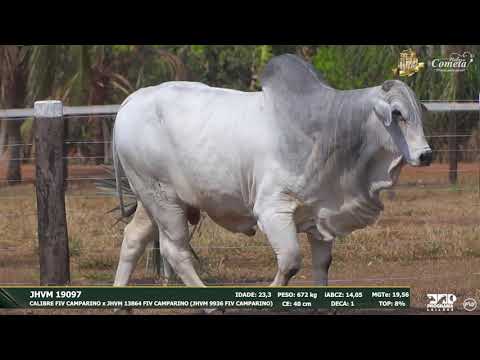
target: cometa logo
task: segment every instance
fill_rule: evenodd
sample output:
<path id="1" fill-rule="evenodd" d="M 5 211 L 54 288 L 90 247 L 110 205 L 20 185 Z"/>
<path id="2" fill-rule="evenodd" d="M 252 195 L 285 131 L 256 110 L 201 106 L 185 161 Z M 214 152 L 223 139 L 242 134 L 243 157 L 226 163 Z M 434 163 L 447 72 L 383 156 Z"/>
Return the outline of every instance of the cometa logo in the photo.
<path id="1" fill-rule="evenodd" d="M 461 55 L 457 53 L 451 54 L 449 58 L 441 58 L 435 59 L 431 61 L 431 66 L 435 71 L 452 72 L 461 72 L 466 70 L 472 64 L 474 60 L 474 56 L 469 52 L 465 52 Z"/>

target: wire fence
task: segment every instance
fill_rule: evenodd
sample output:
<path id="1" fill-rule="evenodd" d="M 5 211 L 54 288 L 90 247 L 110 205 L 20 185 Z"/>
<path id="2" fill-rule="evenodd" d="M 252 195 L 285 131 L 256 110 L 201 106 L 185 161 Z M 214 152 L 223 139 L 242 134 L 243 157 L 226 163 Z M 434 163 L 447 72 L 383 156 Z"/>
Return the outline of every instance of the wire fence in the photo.
<path id="1" fill-rule="evenodd" d="M 106 149 L 111 146 L 111 132 L 115 115 L 115 105 L 108 108 L 102 108 L 100 113 L 96 113 L 87 107 L 81 107 L 81 115 L 72 108 L 68 108 L 63 117 L 71 123 L 82 121 L 105 121 L 108 125 L 104 128 L 109 134 L 100 134 L 104 139 L 86 138 L 71 128 L 65 137 L 64 143 L 66 155 L 62 158 L 68 165 L 68 177 L 64 180 L 69 184 L 83 184 L 80 190 L 67 185 L 66 199 L 67 205 L 70 199 L 76 201 L 95 201 L 99 199 L 111 200 L 110 204 L 115 204 L 116 199 L 110 195 L 99 193 L 93 183 L 103 180 L 115 180 L 100 165 L 111 165 L 111 156 Z M 33 166 L 36 160 L 34 140 L 14 143 L 0 143 L 0 155 L 3 151 L 4 155 L 0 160 L 0 169 L 4 168 L 0 173 L 0 209 L 0 230 L 6 226 L 1 221 L 14 221 L 20 219 L 33 218 L 38 215 L 34 210 L 35 195 L 33 187 L 23 188 L 8 185 L 35 185 L 35 176 Z M 433 149 L 433 153 L 458 153 L 462 154 L 473 153 L 476 160 L 461 164 L 457 169 L 438 166 L 416 170 L 415 175 L 423 178 L 413 182 L 399 182 L 389 193 L 395 194 L 407 191 L 469 191 L 480 196 L 480 144 L 478 131 L 467 134 L 463 133 L 448 134 L 427 134 L 426 139 L 472 139 L 476 147 L 449 149 Z M 105 224 L 105 221 L 114 221 L 114 215 L 107 215 L 102 207 L 103 213 L 96 211 L 96 218 L 105 217 L 97 221 L 105 227 L 111 226 L 111 233 L 103 236 L 110 242 L 110 247 L 81 248 L 79 253 L 100 254 L 109 249 L 118 254 L 122 235 L 122 225 Z M 249 249 L 253 251 L 272 249 L 266 241 L 262 244 L 246 242 L 240 245 L 236 240 L 234 245 L 219 244 L 214 241 L 204 244 L 194 237 L 192 243 L 195 251 L 218 251 L 227 252 Z M 7 252 L 14 254 L 21 249 L 35 251 L 36 233 L 29 237 L 9 238 L 2 236 L 0 240 L 0 257 Z M 450 104 L 443 102 L 424 102 L 431 111 L 480 111 L 479 102 L 457 102 Z M 12 214 L 9 207 L 6 212 L 1 202 L 11 200 L 19 202 L 31 200 L 32 211 L 23 210 Z M 5 168 L 17 161 L 27 170 L 21 179 L 7 179 L 5 173 Z M 26 112 L 13 110 L 0 111 L 0 120 L 11 120 L 24 121 Z M 332 279 L 331 282 L 347 282 L 405 280 L 413 279 L 409 277 L 389 277 L 370 279 Z M 88 217 L 85 213 L 87 208 L 67 206 L 67 216 L 70 222 L 74 222 L 79 216 Z M 453 172 L 460 176 L 459 184 L 453 187 L 448 180 L 448 175 Z M 105 152 L 101 155 L 91 155 L 89 146 L 103 146 Z M 14 148 L 20 148 L 20 157 L 7 157 L 8 153 Z M 372 227 L 368 229 L 368 233 L 385 233 L 385 229 Z M 336 248 L 348 247 L 347 243 L 337 242 Z M 410 241 L 403 240 L 402 244 L 418 243 L 418 238 Z M 435 278 L 439 276 L 425 275 L 422 279 Z M 401 232 L 401 230 L 394 230 L 390 235 Z M 479 205 L 473 201 L 470 206 Z M 105 113 L 108 109 L 112 113 Z M 430 176 L 424 179 L 425 174 Z M 231 284 L 225 281 L 224 285 Z M 147 250 L 153 252 L 154 248 Z M 34 117 L 32 113 L 28 117 Z M 13 114 L 9 118 L 8 113 Z"/>

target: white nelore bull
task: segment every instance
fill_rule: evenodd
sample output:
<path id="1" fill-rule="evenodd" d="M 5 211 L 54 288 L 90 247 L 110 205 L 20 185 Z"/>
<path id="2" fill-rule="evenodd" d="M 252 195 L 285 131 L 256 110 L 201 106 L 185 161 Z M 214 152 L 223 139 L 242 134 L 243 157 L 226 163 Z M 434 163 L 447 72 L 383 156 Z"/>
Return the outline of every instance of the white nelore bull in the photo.
<path id="1" fill-rule="evenodd" d="M 403 165 L 428 166 L 432 159 L 432 152 L 425 139 L 422 124 L 422 109 L 412 90 L 401 81 L 389 80 L 377 87 L 348 91 L 339 91 L 328 86 L 308 63 L 293 55 L 284 55 L 274 58 L 268 63 L 262 76 L 262 92 L 246 92 L 210 87 L 204 84 L 188 82 L 171 82 L 139 90 L 126 99 L 118 113 L 115 124 L 113 148 L 117 181 L 122 168 L 139 201 L 139 206 L 132 222 L 126 228 L 114 285 L 126 285 L 138 260 L 153 236 L 159 236 L 160 251 L 173 269 L 187 286 L 204 286 L 193 266 L 191 249 L 188 242 L 188 224 L 198 221 L 200 209 L 204 211 L 218 224 L 231 231 L 253 235 L 257 225 L 266 235 L 277 257 L 278 270 L 272 285 L 286 285 L 302 264 L 297 233 L 307 233 L 311 247 L 315 285 L 327 285 L 333 239 L 340 235 L 344 235 L 373 223 L 383 209 L 379 196 L 380 190 L 391 187 L 396 181 Z"/>

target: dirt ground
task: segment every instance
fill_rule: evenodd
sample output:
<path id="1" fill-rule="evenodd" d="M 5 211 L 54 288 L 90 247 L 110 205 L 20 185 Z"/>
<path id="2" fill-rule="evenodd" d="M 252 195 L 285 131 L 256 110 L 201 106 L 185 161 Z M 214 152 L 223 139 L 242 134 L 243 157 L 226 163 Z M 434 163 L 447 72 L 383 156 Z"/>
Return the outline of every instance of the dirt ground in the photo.
<path id="1" fill-rule="evenodd" d="M 386 209 L 376 224 L 336 241 L 330 273 L 330 285 L 374 286 L 411 286 L 411 309 L 404 311 L 355 310 L 356 314 L 383 314 L 387 313 L 410 314 L 426 313 L 427 293 L 454 293 L 457 297 L 454 313 L 464 313 L 462 303 L 465 298 L 474 297 L 480 303 L 480 164 L 462 163 L 459 167 L 459 181 L 457 186 L 448 186 L 448 167 L 443 164 L 435 164 L 428 168 L 404 168 L 396 190 L 382 194 Z M 70 168 L 70 178 L 66 201 L 71 257 L 72 285 L 110 285 L 113 280 L 122 238 L 123 223 L 115 224 L 116 215 L 106 213 L 118 204 L 115 198 L 98 195 L 92 180 L 86 178 L 109 177 L 101 167 L 77 165 Z M 254 238 L 229 233 L 206 219 L 192 241 L 192 245 L 201 259 L 198 268 L 201 277 L 208 284 L 242 285 L 249 284 L 268 284 L 275 276 L 276 262 L 264 234 L 258 233 Z M 9 186 L 0 182 L 0 285 L 38 285 L 39 280 L 35 190 L 32 184 L 25 183 Z M 300 241 L 304 257 L 302 270 L 294 278 L 292 285 L 308 285 L 311 280 L 311 263 L 307 241 L 301 235 Z M 111 310 L 34 310 L 2 310 L 1 314 L 111 314 Z M 132 278 L 135 284 L 155 284 L 159 281 L 145 269 L 147 256 L 143 256 Z M 174 310 L 134 310 L 133 314 L 191 314 L 199 311 Z M 30 164 L 22 168 L 25 180 L 32 182 L 34 169 Z M 272 314 L 251 310 L 249 314 Z M 230 310 L 228 314 L 241 314 L 245 312 Z M 4 169 L 0 168 L 0 179 L 4 179 Z M 352 313 L 349 311 L 337 311 L 339 315 Z"/>

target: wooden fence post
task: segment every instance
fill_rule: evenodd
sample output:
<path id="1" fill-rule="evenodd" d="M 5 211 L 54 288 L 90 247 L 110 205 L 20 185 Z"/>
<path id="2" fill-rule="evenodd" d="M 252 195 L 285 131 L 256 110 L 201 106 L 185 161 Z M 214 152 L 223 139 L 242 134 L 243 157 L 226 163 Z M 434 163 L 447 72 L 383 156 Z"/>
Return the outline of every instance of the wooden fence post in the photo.
<path id="1" fill-rule="evenodd" d="M 38 233 L 40 260 L 40 285 L 65 285 L 70 284 L 69 254 L 65 204 L 64 173 L 64 138 L 63 105 L 61 101 L 37 101 L 34 105 L 35 128 L 36 166 L 36 188 L 38 223 Z"/>
<path id="2" fill-rule="evenodd" d="M 65 139 L 68 139 L 70 125 L 69 127 L 69 120 L 64 118 L 63 119 L 64 127 L 63 142 L 64 140 L 63 149 L 63 153 L 65 158 L 63 161 L 64 169 L 64 175 L 63 173 L 64 179 L 64 189 L 67 190 L 68 186 L 68 180 L 67 182 L 68 174 L 68 164 L 69 160 L 68 158 L 69 156 L 68 151 L 69 145 L 65 143 Z"/>

